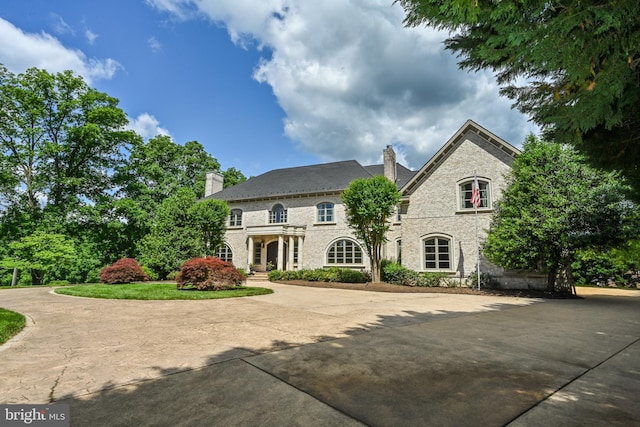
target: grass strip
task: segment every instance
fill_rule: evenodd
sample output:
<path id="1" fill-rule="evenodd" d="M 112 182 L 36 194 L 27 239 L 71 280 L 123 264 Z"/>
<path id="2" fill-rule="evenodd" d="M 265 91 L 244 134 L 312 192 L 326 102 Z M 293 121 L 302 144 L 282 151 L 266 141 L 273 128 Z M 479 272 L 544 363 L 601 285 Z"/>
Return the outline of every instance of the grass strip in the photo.
<path id="1" fill-rule="evenodd" d="M 271 289 L 255 287 L 239 287 L 231 290 L 215 291 L 179 290 L 175 283 L 146 283 L 142 284 L 124 284 L 110 285 L 102 284 L 80 285 L 56 288 L 55 293 L 74 296 L 94 298 L 113 299 L 148 300 L 196 300 L 230 298 L 261 295 L 269 294 L 273 292 Z"/>

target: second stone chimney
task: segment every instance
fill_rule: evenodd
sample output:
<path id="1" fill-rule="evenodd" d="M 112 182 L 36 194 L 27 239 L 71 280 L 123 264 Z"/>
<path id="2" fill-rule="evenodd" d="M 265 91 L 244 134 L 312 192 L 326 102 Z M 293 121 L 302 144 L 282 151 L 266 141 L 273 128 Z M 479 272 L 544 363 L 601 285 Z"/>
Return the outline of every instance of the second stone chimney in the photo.
<path id="1" fill-rule="evenodd" d="M 206 174 L 205 188 L 205 192 L 204 197 L 207 197 L 223 190 L 223 186 L 224 178 L 221 174 L 214 172 L 210 172 Z"/>
<path id="2" fill-rule="evenodd" d="M 397 172 L 396 155 L 391 145 L 387 145 L 386 149 L 383 150 L 384 168 L 384 176 L 394 183 L 397 181 Z"/>

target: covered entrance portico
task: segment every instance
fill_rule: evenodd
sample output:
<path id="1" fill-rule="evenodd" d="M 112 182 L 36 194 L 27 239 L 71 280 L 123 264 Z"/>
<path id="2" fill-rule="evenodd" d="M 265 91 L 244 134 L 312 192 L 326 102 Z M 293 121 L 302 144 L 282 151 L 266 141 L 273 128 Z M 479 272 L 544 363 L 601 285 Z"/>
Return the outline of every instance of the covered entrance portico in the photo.
<path id="1" fill-rule="evenodd" d="M 253 265 L 256 270 L 261 271 L 266 271 L 268 266 L 280 270 L 294 270 L 299 268 L 303 265 L 303 260 L 302 256 L 303 252 L 305 231 L 306 227 L 302 226 L 278 225 L 271 225 L 267 226 L 259 226 L 247 227 L 248 240 L 247 242 L 248 256 L 247 260 L 249 265 Z"/>

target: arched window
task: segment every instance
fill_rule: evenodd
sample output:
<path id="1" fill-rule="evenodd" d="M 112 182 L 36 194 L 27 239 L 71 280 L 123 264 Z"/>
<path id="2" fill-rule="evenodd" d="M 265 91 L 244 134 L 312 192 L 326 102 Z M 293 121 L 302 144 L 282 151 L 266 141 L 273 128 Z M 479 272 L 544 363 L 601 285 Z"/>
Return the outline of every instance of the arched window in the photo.
<path id="1" fill-rule="evenodd" d="M 334 222 L 334 204 L 329 202 L 325 202 L 317 205 L 317 222 Z"/>
<path id="2" fill-rule="evenodd" d="M 459 186 L 460 200 L 460 208 L 463 210 L 470 209 L 474 209 L 474 206 L 472 202 L 474 181 L 473 179 L 462 182 Z M 478 179 L 478 183 L 480 195 L 480 203 L 477 208 L 490 208 L 489 185 L 487 181 Z"/>
<path id="3" fill-rule="evenodd" d="M 423 240 L 424 248 L 424 268 L 427 270 L 451 270 L 452 266 L 452 260 L 451 241 L 449 238 L 442 236 L 437 236 L 433 237 L 429 237 Z"/>
<path id="4" fill-rule="evenodd" d="M 277 204 L 273 206 L 272 211 L 269 211 L 269 223 L 287 223 L 287 211 L 281 204 Z"/>
<path id="5" fill-rule="evenodd" d="M 346 239 L 342 239 L 335 242 L 330 246 L 327 255 L 327 264 L 348 265 L 361 265 L 363 262 L 363 252 L 359 245 L 354 241 Z"/>
<path id="6" fill-rule="evenodd" d="M 242 217 L 243 211 L 240 209 L 232 209 L 230 213 L 229 226 L 232 227 L 238 226 L 242 226 Z"/>
<path id="7" fill-rule="evenodd" d="M 233 254 L 231 249 L 228 245 L 224 244 L 223 243 L 216 251 L 216 257 L 224 261 L 231 262 L 232 262 L 233 258 Z"/>

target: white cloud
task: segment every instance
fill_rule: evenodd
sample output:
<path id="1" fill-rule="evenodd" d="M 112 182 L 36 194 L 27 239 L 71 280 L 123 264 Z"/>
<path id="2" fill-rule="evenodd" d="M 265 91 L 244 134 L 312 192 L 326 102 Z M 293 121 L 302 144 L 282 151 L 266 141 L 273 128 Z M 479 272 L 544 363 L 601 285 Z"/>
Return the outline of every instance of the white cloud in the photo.
<path id="1" fill-rule="evenodd" d="M 40 33 L 26 33 L 0 17 L 0 62 L 11 71 L 15 73 L 23 72 L 30 67 L 45 69 L 52 73 L 70 70 L 81 76 L 90 84 L 95 79 L 111 79 L 118 69 L 123 68 L 118 62 L 110 58 L 104 59 L 87 58 L 85 54 L 79 50 L 66 47 L 57 39 L 51 35 L 44 32 Z"/>
<path id="2" fill-rule="evenodd" d="M 154 37 L 153 36 L 148 39 L 148 44 L 152 51 L 154 52 L 158 52 L 162 47 L 161 43 Z"/>
<path id="3" fill-rule="evenodd" d="M 53 28 L 56 33 L 60 35 L 68 33 L 75 36 L 75 32 L 72 27 L 68 25 L 64 19 L 60 16 L 54 13 L 49 14 L 53 20 Z"/>
<path id="4" fill-rule="evenodd" d="M 444 51 L 442 43 L 447 35 L 428 28 L 404 28 L 402 22 L 405 13 L 400 6 L 388 0 L 329 0 L 320 2 L 287 0 L 147 0 L 148 4 L 182 19 L 204 14 L 212 21 L 225 26 L 232 40 L 243 48 L 253 44 L 268 53 L 256 67 L 254 79 L 271 86 L 285 114 L 284 132 L 305 151 L 313 153 L 328 161 L 354 158 L 365 163 L 380 162 L 382 150 L 387 144 L 395 144 L 410 167 L 419 168 L 469 117 L 518 146 L 526 134 L 536 129 L 525 117 L 510 108 L 509 101 L 499 97 L 496 83 L 488 73 L 470 74 L 459 70 L 454 56 Z"/>
<path id="5" fill-rule="evenodd" d="M 90 44 L 93 45 L 98 36 L 98 35 L 92 32 L 91 30 L 87 29 L 85 31 L 85 36 Z"/>
<path id="6" fill-rule="evenodd" d="M 164 135 L 171 136 L 168 130 L 159 126 L 159 122 L 154 116 L 147 113 L 142 113 L 135 119 L 130 120 L 128 128 L 134 131 L 145 139 L 153 138 L 158 135 Z"/>

